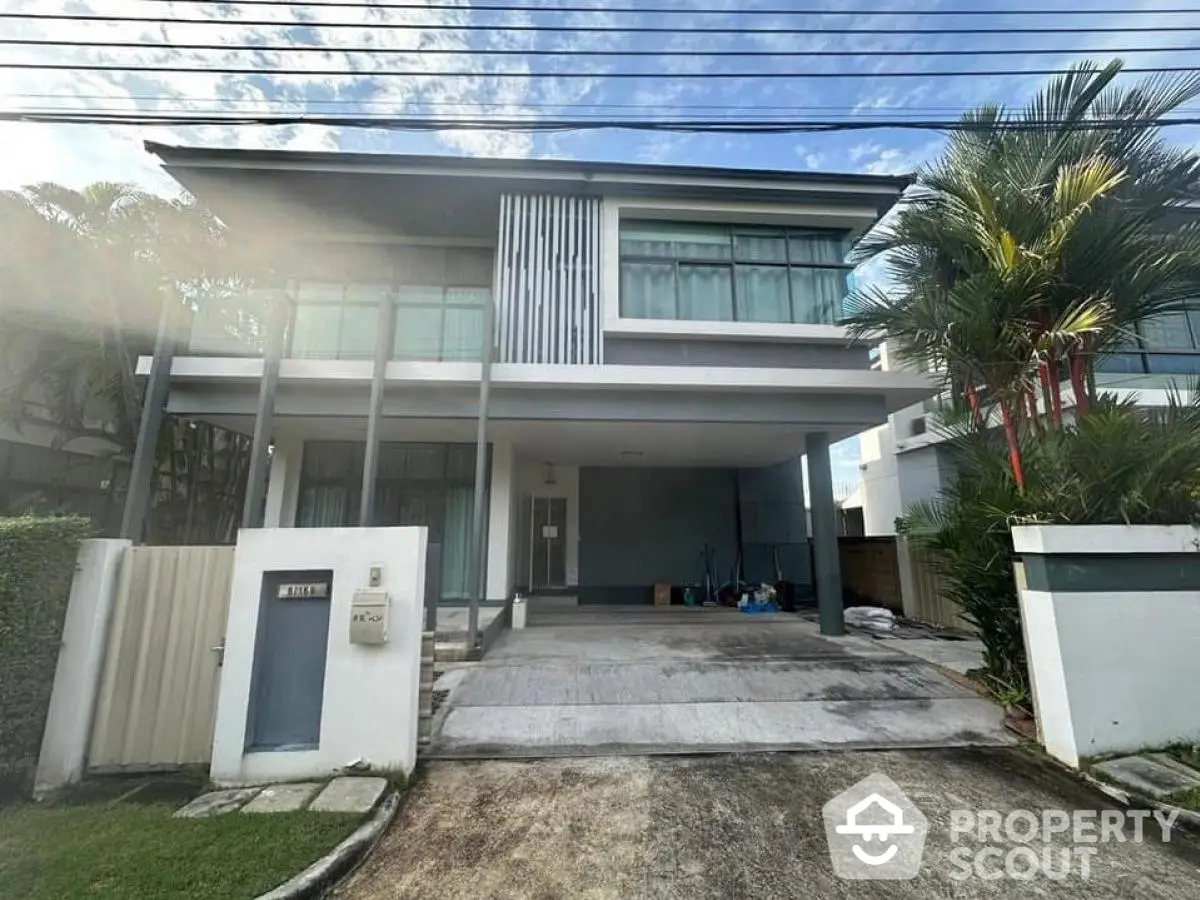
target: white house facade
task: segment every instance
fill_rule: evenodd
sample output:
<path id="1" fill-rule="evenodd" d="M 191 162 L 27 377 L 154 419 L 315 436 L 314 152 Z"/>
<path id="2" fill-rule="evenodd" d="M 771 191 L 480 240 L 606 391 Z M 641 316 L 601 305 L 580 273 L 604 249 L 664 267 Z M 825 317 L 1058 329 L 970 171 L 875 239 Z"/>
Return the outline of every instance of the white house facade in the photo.
<path id="1" fill-rule="evenodd" d="M 500 604 L 518 590 L 566 592 L 585 604 L 651 603 L 653 585 L 699 583 L 710 568 L 725 580 L 737 565 L 750 581 L 789 580 L 841 613 L 829 447 L 930 396 L 930 380 L 919 374 L 872 369 L 867 346 L 852 344 L 839 323 L 850 272 L 844 261 L 850 244 L 894 204 L 908 182 L 901 178 L 607 164 L 195 149 L 148 144 L 170 173 L 219 216 L 235 239 L 262 247 L 278 277 L 268 292 L 273 313 L 200 310 L 172 350 L 139 361 L 142 375 L 157 374 L 168 413 L 210 421 L 255 436 L 260 472 L 251 474 L 246 524 L 277 527 L 426 525 L 429 530 L 429 577 L 442 604 L 461 603 L 473 595 L 472 535 L 484 546 L 481 599 Z M 800 457 L 807 454 L 814 534 L 807 534 Z M 475 485 L 482 484 L 482 524 L 476 518 Z"/>

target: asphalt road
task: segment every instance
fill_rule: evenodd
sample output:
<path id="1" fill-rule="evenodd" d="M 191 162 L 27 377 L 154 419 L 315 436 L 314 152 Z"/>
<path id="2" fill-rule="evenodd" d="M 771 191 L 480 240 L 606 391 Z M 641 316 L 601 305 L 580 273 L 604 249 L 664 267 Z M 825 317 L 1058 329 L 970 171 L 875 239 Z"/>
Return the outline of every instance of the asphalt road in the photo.
<path id="1" fill-rule="evenodd" d="M 1177 829 L 1164 844 L 1161 829 L 1146 817 L 1137 843 L 1132 819 L 1106 831 L 1094 827 L 1108 809 L 1111 825 L 1117 821 L 1114 803 L 1025 747 L 940 750 L 570 759 L 531 761 L 433 762 L 420 771 L 400 816 L 367 861 L 337 895 L 345 900 L 376 898 L 522 898 L 528 900 L 559 898 L 859 898 L 1087 898 L 1091 900 L 1200 897 L 1200 840 Z M 929 821 L 919 875 L 911 881 L 848 881 L 838 877 L 831 861 L 821 809 L 830 798 L 875 772 L 890 776 Z M 1042 831 L 1036 823 L 1065 822 L 1079 812 L 1084 837 L 1105 838 L 1097 843 L 1074 843 L 1073 831 Z M 981 811 L 996 811 L 995 821 L 1021 810 L 1012 828 L 978 829 L 964 814 L 986 821 Z M 1026 819 L 1040 830 L 1029 840 Z M 1059 878 L 1049 878 L 1042 866 L 1048 863 Z"/>

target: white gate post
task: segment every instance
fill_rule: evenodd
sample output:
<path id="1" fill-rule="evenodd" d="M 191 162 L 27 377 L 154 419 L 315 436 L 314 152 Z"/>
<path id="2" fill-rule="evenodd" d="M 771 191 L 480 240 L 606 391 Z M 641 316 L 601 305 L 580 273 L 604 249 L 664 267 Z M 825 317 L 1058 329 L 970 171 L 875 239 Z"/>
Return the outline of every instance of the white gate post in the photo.
<path id="1" fill-rule="evenodd" d="M 46 723 L 35 778 L 35 796 L 41 796 L 61 786 L 79 781 L 83 774 L 107 640 L 107 629 L 115 598 L 121 561 L 133 541 L 126 539 L 89 539 L 82 542 L 71 587 Z"/>

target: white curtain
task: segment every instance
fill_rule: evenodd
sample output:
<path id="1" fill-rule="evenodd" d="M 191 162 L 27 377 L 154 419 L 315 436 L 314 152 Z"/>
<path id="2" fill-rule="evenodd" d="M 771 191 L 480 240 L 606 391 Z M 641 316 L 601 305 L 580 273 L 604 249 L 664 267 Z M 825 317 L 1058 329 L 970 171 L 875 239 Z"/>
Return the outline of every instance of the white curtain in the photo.
<path id="1" fill-rule="evenodd" d="M 469 573 L 471 518 L 473 506 L 473 489 L 468 486 L 449 486 L 445 497 L 445 522 L 443 532 L 442 567 L 442 597 L 447 598 L 460 598 L 465 599 L 469 597 L 468 581 Z"/>
<path id="2" fill-rule="evenodd" d="M 693 321 L 729 321 L 733 320 L 732 276 L 729 266 L 681 265 L 679 269 L 679 319 Z"/>
<path id="3" fill-rule="evenodd" d="M 431 307 L 398 305 L 396 312 L 395 330 L 393 344 L 393 358 L 400 360 L 438 360 L 441 349 L 442 309 L 438 306 Z"/>
<path id="4" fill-rule="evenodd" d="M 631 318 L 660 319 L 676 319 L 676 300 L 675 267 L 671 264 L 627 261 L 621 264 L 621 295 L 622 315 Z"/>
<path id="5" fill-rule="evenodd" d="M 477 360 L 481 358 L 484 314 L 482 306 L 449 306 L 445 308 L 444 315 L 441 359 L 446 360 Z"/>
<path id="6" fill-rule="evenodd" d="M 297 514 L 297 527 L 340 527 L 348 524 L 347 496 L 347 485 L 317 485 L 306 488 L 301 497 Z"/>
<path id="7" fill-rule="evenodd" d="M 793 268 L 791 272 L 794 314 L 796 323 L 819 324 L 835 324 L 842 319 L 844 302 L 847 292 L 847 271 L 839 269 Z"/>
<path id="8" fill-rule="evenodd" d="M 788 268 L 781 266 L 761 266 L 739 265 L 737 272 L 737 317 L 739 321 L 770 323 L 789 323 L 791 319 L 789 295 Z"/>

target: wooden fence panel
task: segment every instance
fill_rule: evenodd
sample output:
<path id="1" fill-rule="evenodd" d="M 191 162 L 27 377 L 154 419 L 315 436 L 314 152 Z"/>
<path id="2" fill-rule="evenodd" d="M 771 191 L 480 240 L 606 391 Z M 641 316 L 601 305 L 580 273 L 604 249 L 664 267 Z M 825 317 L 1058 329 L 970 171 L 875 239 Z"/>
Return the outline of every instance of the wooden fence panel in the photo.
<path id="1" fill-rule="evenodd" d="M 961 617 L 958 605 L 950 599 L 928 553 L 899 538 L 897 543 L 901 574 L 905 597 L 904 612 L 907 617 L 935 625 L 973 632 L 973 626 Z"/>

